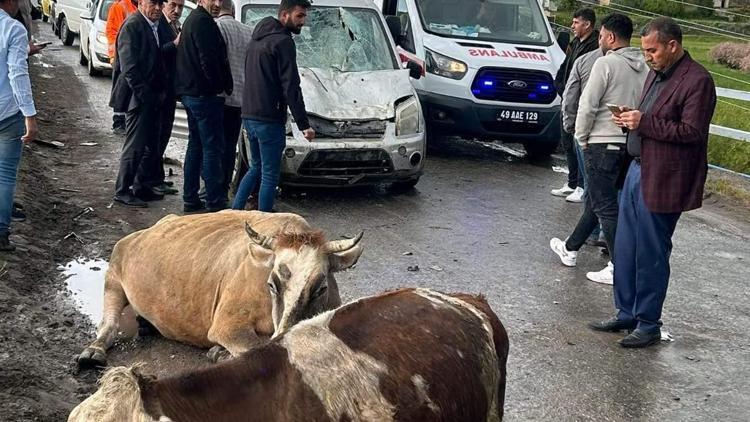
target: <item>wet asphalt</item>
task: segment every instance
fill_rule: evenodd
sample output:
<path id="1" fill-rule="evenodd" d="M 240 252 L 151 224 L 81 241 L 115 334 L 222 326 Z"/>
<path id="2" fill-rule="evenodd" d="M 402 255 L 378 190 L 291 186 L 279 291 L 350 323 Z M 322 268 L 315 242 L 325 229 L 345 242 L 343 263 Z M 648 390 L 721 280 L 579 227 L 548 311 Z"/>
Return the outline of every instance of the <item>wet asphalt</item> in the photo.
<path id="1" fill-rule="evenodd" d="M 552 170 L 553 163 L 530 163 L 525 159 L 482 147 L 454 147 L 458 141 L 447 141 L 439 151 L 431 151 L 423 178 L 414 190 L 398 193 L 381 186 L 340 190 L 285 190 L 277 206 L 279 210 L 298 213 L 333 238 L 353 235 L 364 229 L 365 253 L 356 268 L 338 276 L 344 301 L 404 286 L 421 286 L 449 292 L 483 293 L 508 329 L 511 341 L 505 420 L 671 420 L 675 421 L 750 420 L 750 253 L 748 223 L 708 207 L 683 215 L 674 237 L 671 284 L 664 311 L 664 328 L 674 339 L 645 350 L 624 350 L 615 343 L 621 335 L 593 333 L 584 324 L 613 315 L 612 288 L 587 281 L 584 273 L 601 269 L 608 261 L 595 247 L 582 250 L 576 268 L 563 267 L 547 245 L 552 236 L 564 238 L 572 231 L 582 208 L 548 194 L 563 183 L 565 175 Z M 61 47 L 58 41 L 43 54 L 41 61 L 71 66 L 88 91 L 90 106 L 106 127 L 112 122 L 107 104 L 110 85 L 108 77 L 91 78 L 78 63 L 78 40 L 73 47 Z M 166 155 L 183 159 L 184 141 L 175 141 Z M 40 39 L 52 39 L 48 25 L 40 24 Z M 166 208 L 175 213 L 181 204 L 176 197 Z"/>

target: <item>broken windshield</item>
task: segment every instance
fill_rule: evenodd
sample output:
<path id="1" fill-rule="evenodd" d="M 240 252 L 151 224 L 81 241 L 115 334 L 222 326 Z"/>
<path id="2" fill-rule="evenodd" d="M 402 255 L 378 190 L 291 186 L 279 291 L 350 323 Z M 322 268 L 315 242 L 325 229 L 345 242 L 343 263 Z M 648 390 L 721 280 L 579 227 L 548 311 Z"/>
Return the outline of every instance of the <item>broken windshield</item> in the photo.
<path id="1" fill-rule="evenodd" d="M 296 45 L 298 66 L 310 68 L 331 68 L 344 72 L 387 70 L 397 69 L 397 63 L 376 10 L 338 7 L 314 7 L 309 11 L 306 23 L 300 34 L 294 36 Z M 276 15 L 278 6 L 247 5 L 243 10 L 242 22 L 253 27 L 263 18 Z"/>
<path id="2" fill-rule="evenodd" d="M 416 0 L 425 30 L 437 35 L 496 42 L 516 43 L 540 45 L 551 45 L 551 41 L 543 15 L 536 0 Z"/>

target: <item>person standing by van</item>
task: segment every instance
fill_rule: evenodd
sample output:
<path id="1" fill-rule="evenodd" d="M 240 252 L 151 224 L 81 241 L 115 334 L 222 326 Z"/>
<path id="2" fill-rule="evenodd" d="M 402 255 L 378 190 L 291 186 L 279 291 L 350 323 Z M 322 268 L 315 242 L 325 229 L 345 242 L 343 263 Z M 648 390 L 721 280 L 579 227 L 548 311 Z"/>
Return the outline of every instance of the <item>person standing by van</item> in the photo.
<path id="1" fill-rule="evenodd" d="M 575 37 L 570 45 L 566 57 L 557 73 L 555 80 L 555 86 L 559 95 L 563 97 L 565 87 L 575 62 L 579 57 L 598 48 L 598 41 L 599 33 L 595 29 L 596 16 L 594 11 L 589 8 L 581 8 L 574 13 L 571 28 Z M 558 189 L 552 189 L 551 194 L 555 196 L 565 197 L 568 202 L 583 203 L 583 169 L 579 169 L 573 136 L 561 129 L 561 142 L 566 154 L 568 169 L 568 180 L 564 186 Z"/>
<path id="2" fill-rule="evenodd" d="M 308 141 L 313 141 L 315 133 L 308 120 L 300 84 L 300 78 L 296 61 L 296 46 L 291 34 L 300 34 L 311 4 L 309 0 L 282 0 L 278 12 L 278 19 L 269 16 L 260 21 L 255 28 L 245 61 L 245 82 L 242 106 L 242 116 L 249 139 L 252 166 L 242 179 L 233 203 L 232 209 L 243 209 L 251 192 L 260 184 L 258 210 L 271 212 L 279 180 L 281 159 L 286 139 L 287 106 L 289 108 L 299 129 Z"/>

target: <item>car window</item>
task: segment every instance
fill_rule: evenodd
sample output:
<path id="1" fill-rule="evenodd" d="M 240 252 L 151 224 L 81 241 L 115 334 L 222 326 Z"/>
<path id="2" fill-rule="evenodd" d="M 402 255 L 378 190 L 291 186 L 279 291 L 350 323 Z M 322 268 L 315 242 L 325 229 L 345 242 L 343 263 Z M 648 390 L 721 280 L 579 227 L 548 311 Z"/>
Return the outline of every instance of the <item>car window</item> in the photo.
<path id="1" fill-rule="evenodd" d="M 404 34 L 401 41 L 401 47 L 412 53 L 416 53 L 413 31 L 408 10 L 407 5 L 405 0 L 398 0 L 396 17 L 397 15 L 401 23 L 401 27 Z"/>
<path id="2" fill-rule="evenodd" d="M 299 67 L 334 69 L 344 72 L 390 70 L 398 68 L 396 58 L 385 32 L 380 16 L 376 10 L 364 8 L 334 7 L 313 7 L 309 12 L 306 25 L 302 29 L 301 34 L 294 36 L 297 49 L 297 59 Z M 269 16 L 276 16 L 278 7 L 274 6 L 246 5 L 242 14 L 242 22 L 253 28 L 262 19 Z"/>

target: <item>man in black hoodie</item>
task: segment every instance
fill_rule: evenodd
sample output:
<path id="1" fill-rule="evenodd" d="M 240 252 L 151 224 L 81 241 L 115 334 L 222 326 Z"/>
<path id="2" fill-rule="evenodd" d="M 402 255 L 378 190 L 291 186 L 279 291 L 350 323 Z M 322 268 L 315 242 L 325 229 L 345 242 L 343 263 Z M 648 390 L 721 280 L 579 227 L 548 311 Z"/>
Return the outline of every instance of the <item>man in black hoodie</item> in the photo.
<path id="1" fill-rule="evenodd" d="M 185 212 L 201 211 L 205 208 L 212 212 L 227 208 L 227 190 L 224 185 L 224 173 L 222 169 L 222 160 L 224 143 L 223 118 L 224 98 L 218 95 L 223 92 L 231 95 L 233 84 L 225 43 L 214 18 L 219 14 L 221 0 L 201 0 L 198 6 L 188 17 L 183 26 L 176 59 L 177 74 L 175 80 L 175 90 L 186 109 L 189 127 L 189 140 L 185 159 L 183 197 Z M 201 174 L 206 188 L 206 205 L 199 199 L 199 192 Z"/>
<path id="2" fill-rule="evenodd" d="M 297 126 L 307 140 L 312 142 L 316 133 L 311 127 L 306 114 L 296 60 L 296 47 L 291 35 L 300 33 L 311 5 L 310 0 L 282 0 L 279 9 L 278 18 L 268 17 L 260 21 L 255 27 L 245 60 L 245 81 L 242 105 L 242 117 L 249 139 L 251 158 L 251 167 L 241 181 L 233 203 L 233 209 L 244 209 L 249 196 L 259 185 L 258 211 L 272 211 L 275 193 L 279 180 L 282 153 L 285 147 L 286 135 L 287 108 L 289 108 Z"/>
<path id="3" fill-rule="evenodd" d="M 583 8 L 574 12 L 571 28 L 575 37 L 568 47 L 566 57 L 557 73 L 555 80 L 555 86 L 559 95 L 562 96 L 575 61 L 581 56 L 599 47 L 598 43 L 599 33 L 595 29 L 596 14 L 591 8 Z M 566 154 L 568 169 L 568 182 L 560 188 L 551 190 L 551 194 L 555 196 L 566 197 L 566 201 L 579 203 L 583 201 L 583 168 L 579 169 L 579 161 L 573 136 L 561 129 L 561 142 Z"/>

